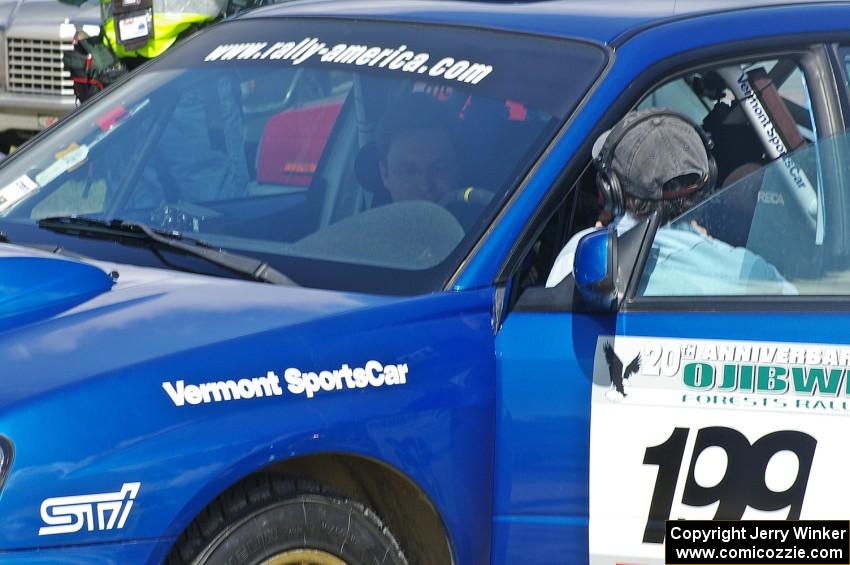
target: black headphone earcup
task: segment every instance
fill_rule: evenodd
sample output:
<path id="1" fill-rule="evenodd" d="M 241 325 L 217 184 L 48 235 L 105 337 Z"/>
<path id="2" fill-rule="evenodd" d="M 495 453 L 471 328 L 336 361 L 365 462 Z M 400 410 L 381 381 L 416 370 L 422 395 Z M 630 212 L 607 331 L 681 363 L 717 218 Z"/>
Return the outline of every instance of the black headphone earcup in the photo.
<path id="1" fill-rule="evenodd" d="M 708 153 L 708 162 L 709 176 L 708 181 L 705 188 L 709 191 L 713 191 L 716 187 L 718 178 L 718 174 L 717 163 L 712 153 Z"/>
<path id="2" fill-rule="evenodd" d="M 602 196 L 604 210 L 616 217 L 624 212 L 624 201 L 622 192 L 619 181 L 615 174 L 610 174 L 604 170 L 598 171 L 596 180 L 598 189 Z"/>
<path id="3" fill-rule="evenodd" d="M 619 217 L 625 213 L 625 209 L 624 194 L 618 176 L 615 174 L 610 174 L 609 178 L 612 206 L 612 213 L 615 217 Z"/>
<path id="4" fill-rule="evenodd" d="M 603 210 L 610 212 L 611 204 L 610 189 L 610 185 L 607 174 L 606 174 L 599 170 L 596 175 L 596 185 L 599 196 L 600 204 Z"/>

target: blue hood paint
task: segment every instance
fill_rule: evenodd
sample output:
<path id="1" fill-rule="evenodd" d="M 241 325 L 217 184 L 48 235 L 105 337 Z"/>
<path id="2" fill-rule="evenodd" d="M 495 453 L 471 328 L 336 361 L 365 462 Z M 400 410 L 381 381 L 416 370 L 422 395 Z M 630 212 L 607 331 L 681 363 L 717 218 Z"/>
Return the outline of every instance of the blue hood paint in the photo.
<path id="1" fill-rule="evenodd" d="M 287 287 L 104 262 L 83 262 L 64 259 L 32 249 L 0 244 L 0 364 L 6 368 L 0 394 L 0 409 L 22 400 L 49 393 L 124 368 L 198 348 L 222 346 L 231 341 L 266 332 L 296 326 L 359 309 L 397 302 L 396 298 Z M 118 272 L 115 284 L 107 273 Z"/>
<path id="2" fill-rule="evenodd" d="M 90 543 L 95 534 L 101 543 L 159 537 L 164 548 L 215 495 L 254 469 L 300 455 L 335 452 L 382 461 L 417 484 L 454 531 L 462 526 L 473 532 L 469 541 L 457 541 L 458 562 L 485 562 L 491 525 L 480 518 L 491 508 L 493 452 L 486 438 L 492 437 L 494 368 L 491 292 L 443 293 L 414 297 L 389 297 L 270 285 L 105 262 L 91 262 L 104 271 L 120 273 L 113 288 L 59 314 L 0 333 L 0 432 L 15 444 L 14 462 L 0 497 L 0 548 L 41 547 Z M 313 371 L 363 365 L 368 361 L 410 364 L 408 385 L 328 392 L 310 399 L 287 390 L 283 396 L 176 407 L 162 383 L 183 380 L 188 384 L 262 376 L 273 370 L 282 377 L 289 367 Z M 39 537 L 41 502 L 49 497 L 114 491 L 135 480 L 142 486 L 125 529 Z M 458 454 L 477 453 L 460 467 L 453 463 Z"/>
<path id="3" fill-rule="evenodd" d="M 49 255 L 29 252 L 22 254 L 19 247 L 0 245 L 0 332 L 41 319 L 52 317 L 109 290 L 113 284 L 113 280 L 106 272 L 90 264 Z"/>

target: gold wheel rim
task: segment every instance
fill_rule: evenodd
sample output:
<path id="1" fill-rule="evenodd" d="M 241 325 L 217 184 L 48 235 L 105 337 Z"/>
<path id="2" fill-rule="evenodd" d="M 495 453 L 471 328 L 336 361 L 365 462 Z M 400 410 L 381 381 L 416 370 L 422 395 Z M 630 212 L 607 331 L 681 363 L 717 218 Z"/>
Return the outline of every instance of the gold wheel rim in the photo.
<path id="1" fill-rule="evenodd" d="M 285 551 L 270 558 L 264 561 L 261 565 L 347 565 L 346 562 L 335 556 L 322 550 L 310 549 L 295 549 Z"/>

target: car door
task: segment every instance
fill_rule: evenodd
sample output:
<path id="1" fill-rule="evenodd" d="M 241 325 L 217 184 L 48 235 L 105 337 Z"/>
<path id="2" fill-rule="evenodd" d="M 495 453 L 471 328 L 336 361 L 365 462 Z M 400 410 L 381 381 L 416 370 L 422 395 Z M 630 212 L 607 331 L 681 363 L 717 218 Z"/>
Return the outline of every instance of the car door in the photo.
<path id="1" fill-rule="evenodd" d="M 511 281 L 518 298 L 505 317 L 496 339 L 499 364 L 494 552 L 494 562 L 548 562 L 575 562 L 575 557 L 588 554 L 590 563 L 661 563 L 664 519 L 673 518 L 838 518 L 846 504 L 836 505 L 828 491 L 842 472 L 837 462 L 847 387 L 841 358 L 850 358 L 841 329 L 841 278 L 846 274 L 846 171 L 847 141 L 832 116 L 839 115 L 827 48 L 817 45 L 793 54 L 741 53 L 739 61 L 703 65 L 704 74 L 769 78 L 781 106 L 772 108 L 767 126 L 755 115 L 729 121 L 746 127 L 722 130 L 721 190 L 682 221 L 703 220 L 723 244 L 766 256 L 794 287 L 795 294 L 785 295 L 753 285 L 742 291 L 734 285 L 710 285 L 714 266 L 705 266 L 706 290 L 695 293 L 690 284 L 652 285 L 652 251 L 658 226 L 649 228 L 647 244 L 637 237 L 624 238 L 628 253 L 639 248 L 633 265 L 621 260 L 624 295 L 615 311 L 595 311 L 576 302 L 572 276 L 553 288 L 525 287 L 522 272 Z M 654 81 L 659 86 L 635 101 L 637 107 L 650 107 L 666 96 L 665 104 L 705 124 L 722 101 L 743 115 L 745 97 L 715 96 L 692 87 L 692 77 L 682 75 Z M 594 192 L 590 166 L 573 187 L 562 216 L 577 218 L 566 230 L 569 234 L 593 222 L 581 197 Z M 758 128 L 774 125 L 778 111 L 794 125 L 782 135 L 786 146 L 773 157 L 759 139 Z M 533 250 L 545 247 L 547 233 L 557 232 L 558 212 L 549 221 Z M 806 176 L 804 196 L 788 171 Z M 614 373 L 626 383 L 621 395 L 614 384 Z M 811 88 L 814 73 L 824 82 Z M 803 139 L 793 151 L 790 138 Z"/>

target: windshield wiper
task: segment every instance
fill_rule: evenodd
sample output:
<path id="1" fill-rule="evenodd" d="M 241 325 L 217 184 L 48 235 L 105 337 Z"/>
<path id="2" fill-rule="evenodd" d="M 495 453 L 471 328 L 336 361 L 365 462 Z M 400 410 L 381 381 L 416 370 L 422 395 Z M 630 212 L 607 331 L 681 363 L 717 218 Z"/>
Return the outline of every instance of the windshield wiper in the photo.
<path id="1" fill-rule="evenodd" d="M 14 244 L 18 246 L 36 249 L 52 254 L 65 256 L 78 259 L 91 259 L 88 257 L 66 249 L 60 245 L 17 241 L 13 242 L 9 239 L 5 232 L 0 231 L 0 243 Z"/>
<path id="2" fill-rule="evenodd" d="M 111 240 L 136 242 L 141 245 L 175 252 L 188 256 L 197 257 L 231 272 L 252 280 L 282 285 L 296 285 L 293 281 L 282 273 L 276 270 L 267 263 L 251 257 L 226 252 L 198 239 L 184 236 L 179 232 L 154 229 L 142 223 L 117 219 L 107 220 L 74 216 L 57 216 L 42 219 L 37 222 L 39 227 L 64 234 L 103 238 Z"/>

